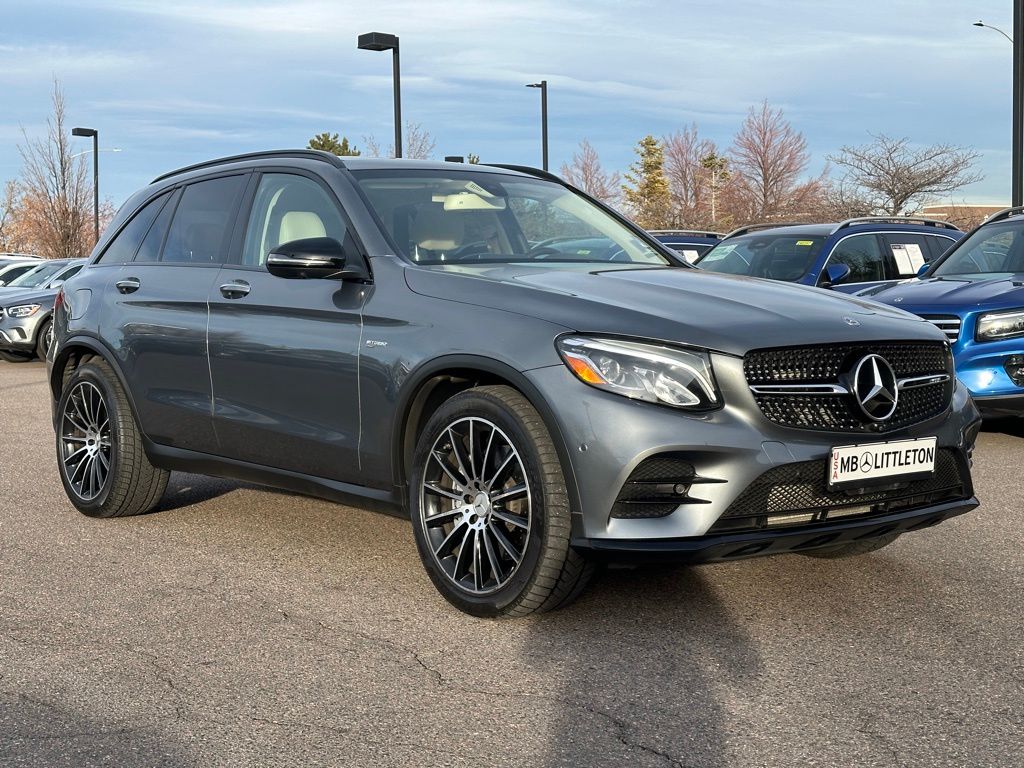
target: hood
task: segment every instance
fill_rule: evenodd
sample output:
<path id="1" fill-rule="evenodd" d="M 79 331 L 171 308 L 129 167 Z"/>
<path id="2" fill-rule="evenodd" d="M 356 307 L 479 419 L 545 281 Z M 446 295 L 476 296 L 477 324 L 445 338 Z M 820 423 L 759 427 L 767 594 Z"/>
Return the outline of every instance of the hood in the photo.
<path id="1" fill-rule="evenodd" d="M 908 280 L 859 293 L 858 296 L 912 311 L 920 309 L 955 312 L 982 307 L 986 309 L 1001 309 L 1018 308 L 1024 306 L 1024 274 L 1001 273 L 993 276 L 963 277 L 944 277 Z"/>
<path id="2" fill-rule="evenodd" d="M 57 292 L 55 289 L 41 290 L 37 288 L 16 288 L 6 292 L 0 290 L 0 307 L 7 307 L 34 303 L 49 308 L 53 306 Z"/>
<path id="3" fill-rule="evenodd" d="M 695 269 L 652 267 L 606 268 L 591 264 L 565 268 L 537 267 L 533 265 L 409 267 L 405 274 L 412 291 L 441 299 L 495 308 L 543 319 L 577 332 L 616 334 L 685 344 L 741 355 L 754 348 L 829 343 L 905 339 L 940 340 L 946 338 L 930 324 L 904 311 L 820 289 L 775 281 L 711 273 Z"/>

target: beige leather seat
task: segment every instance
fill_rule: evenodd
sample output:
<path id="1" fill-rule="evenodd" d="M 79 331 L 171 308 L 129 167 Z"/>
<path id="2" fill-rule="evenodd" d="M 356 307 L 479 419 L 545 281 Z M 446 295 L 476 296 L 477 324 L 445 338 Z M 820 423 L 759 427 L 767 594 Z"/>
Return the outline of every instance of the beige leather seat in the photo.
<path id="1" fill-rule="evenodd" d="M 463 243 L 465 235 L 465 224 L 462 216 L 445 211 L 441 206 L 430 205 L 420 209 L 412 225 L 410 234 L 417 251 L 414 257 L 419 258 L 418 250 L 422 249 L 434 252 L 447 252 L 459 247 Z"/>

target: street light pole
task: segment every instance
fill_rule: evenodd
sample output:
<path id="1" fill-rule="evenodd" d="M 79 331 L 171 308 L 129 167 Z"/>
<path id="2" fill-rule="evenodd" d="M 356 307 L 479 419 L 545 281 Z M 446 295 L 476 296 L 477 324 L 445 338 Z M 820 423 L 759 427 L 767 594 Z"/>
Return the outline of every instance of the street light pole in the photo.
<path id="1" fill-rule="evenodd" d="M 1024 84 L 1024 11 L 1024 1 L 1014 0 L 1013 35 L 1012 37 L 1003 30 L 980 20 L 972 24 L 977 27 L 988 28 L 999 33 L 1010 42 L 1013 47 L 1012 99 L 1012 120 L 1011 205 L 1015 207 L 1024 205 L 1024 100 L 1021 95 Z"/>
<path id="2" fill-rule="evenodd" d="M 535 88 L 539 88 L 541 92 L 541 110 L 542 132 L 542 169 L 548 171 L 548 120 L 547 97 L 547 81 L 543 80 L 538 83 L 527 84 L 527 87 Z"/>
<path id="3" fill-rule="evenodd" d="M 98 184 L 99 166 L 98 130 L 89 128 L 73 128 L 72 135 L 78 137 L 91 137 L 93 141 L 93 151 L 94 167 L 93 171 L 94 193 L 94 244 L 98 242 L 99 238 L 99 188 Z"/>
<path id="4" fill-rule="evenodd" d="M 396 158 L 402 158 L 401 119 L 399 36 L 385 33 L 372 32 L 359 35 L 357 48 L 364 50 L 371 50 L 375 51 L 392 50 L 393 54 L 393 85 L 394 107 L 395 153 Z"/>

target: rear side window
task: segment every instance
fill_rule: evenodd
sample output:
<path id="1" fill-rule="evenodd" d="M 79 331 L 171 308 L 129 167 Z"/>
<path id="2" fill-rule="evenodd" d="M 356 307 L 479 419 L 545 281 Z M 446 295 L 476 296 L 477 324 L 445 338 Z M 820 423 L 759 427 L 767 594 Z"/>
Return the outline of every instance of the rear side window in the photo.
<path id="1" fill-rule="evenodd" d="M 202 181 L 186 186 L 178 203 L 163 252 L 162 262 L 201 264 L 219 264 L 224 262 L 240 198 L 247 176 L 238 175 Z"/>
<path id="2" fill-rule="evenodd" d="M 926 236 L 926 239 L 931 249 L 931 257 L 928 259 L 929 263 L 940 256 L 955 245 L 956 241 L 947 237 L 937 236 Z"/>
<path id="3" fill-rule="evenodd" d="M 138 250 L 135 261 L 140 262 L 151 262 L 159 260 L 161 247 L 163 245 L 168 228 L 175 209 L 173 194 L 168 196 L 166 203 L 161 210 L 150 228 Z"/>
<path id="4" fill-rule="evenodd" d="M 137 212 L 115 237 L 100 258 L 98 262 L 108 264 L 125 263 L 133 260 L 140 245 L 146 236 L 153 222 L 170 196 L 166 193 L 146 204 L 142 209 Z"/>
<path id="5" fill-rule="evenodd" d="M 67 269 L 59 274 L 50 282 L 50 286 L 53 287 L 69 279 L 75 275 L 81 270 L 83 265 L 79 264 Z"/>
<path id="6" fill-rule="evenodd" d="M 914 233 L 889 233 L 884 235 L 891 253 L 898 276 L 904 278 L 914 277 L 922 265 L 931 259 L 931 255 L 925 235 Z"/>

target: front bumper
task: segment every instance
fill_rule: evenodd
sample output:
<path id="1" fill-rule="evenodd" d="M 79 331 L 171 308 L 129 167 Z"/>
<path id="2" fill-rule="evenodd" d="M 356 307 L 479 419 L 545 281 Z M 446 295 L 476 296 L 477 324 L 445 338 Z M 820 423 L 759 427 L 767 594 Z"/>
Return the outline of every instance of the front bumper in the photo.
<path id="1" fill-rule="evenodd" d="M 933 419 L 886 433 L 834 433 L 783 427 L 766 420 L 751 394 L 738 358 L 715 354 L 712 363 L 725 406 L 713 412 L 694 414 L 629 399 L 585 386 L 561 364 L 526 372 L 550 407 L 569 455 L 579 503 L 573 517 L 573 537 L 580 547 L 596 551 L 604 548 L 621 549 L 621 542 L 667 543 L 676 547 L 680 541 L 704 540 L 697 548 L 746 540 L 750 531 L 720 532 L 719 521 L 749 486 L 771 469 L 820 461 L 822 477 L 832 448 L 836 446 L 935 436 L 939 447 L 955 458 L 961 470 L 963 492 L 956 498 L 929 496 L 913 510 L 902 509 L 899 514 L 928 514 L 938 503 L 961 502 L 965 512 L 973 502 L 968 463 L 981 418 L 964 386 L 956 386 L 950 408 Z M 614 515 L 612 510 L 629 476 L 646 459 L 668 453 L 683 458 L 705 482 L 691 486 L 684 503 L 660 517 L 631 518 Z M 857 529 L 865 518 L 851 517 L 838 521 L 814 522 L 814 530 Z M 890 510 L 880 506 L 867 515 L 873 521 Z M 786 531 L 776 528 L 768 532 L 769 538 L 781 537 Z"/>
<path id="2" fill-rule="evenodd" d="M 36 332 L 41 321 L 47 316 L 40 312 L 28 318 L 12 318 L 5 313 L 0 318 L 0 349 L 20 351 L 30 351 L 34 349 L 36 342 Z"/>
<path id="3" fill-rule="evenodd" d="M 979 502 L 975 497 L 897 514 L 838 524 L 799 528 L 771 530 L 690 538 L 655 540 L 603 539 L 575 538 L 572 546 L 592 559 L 621 563 L 703 563 L 779 554 L 796 553 L 825 547 L 840 546 L 892 534 L 899 534 L 925 529 L 976 508 Z"/>

